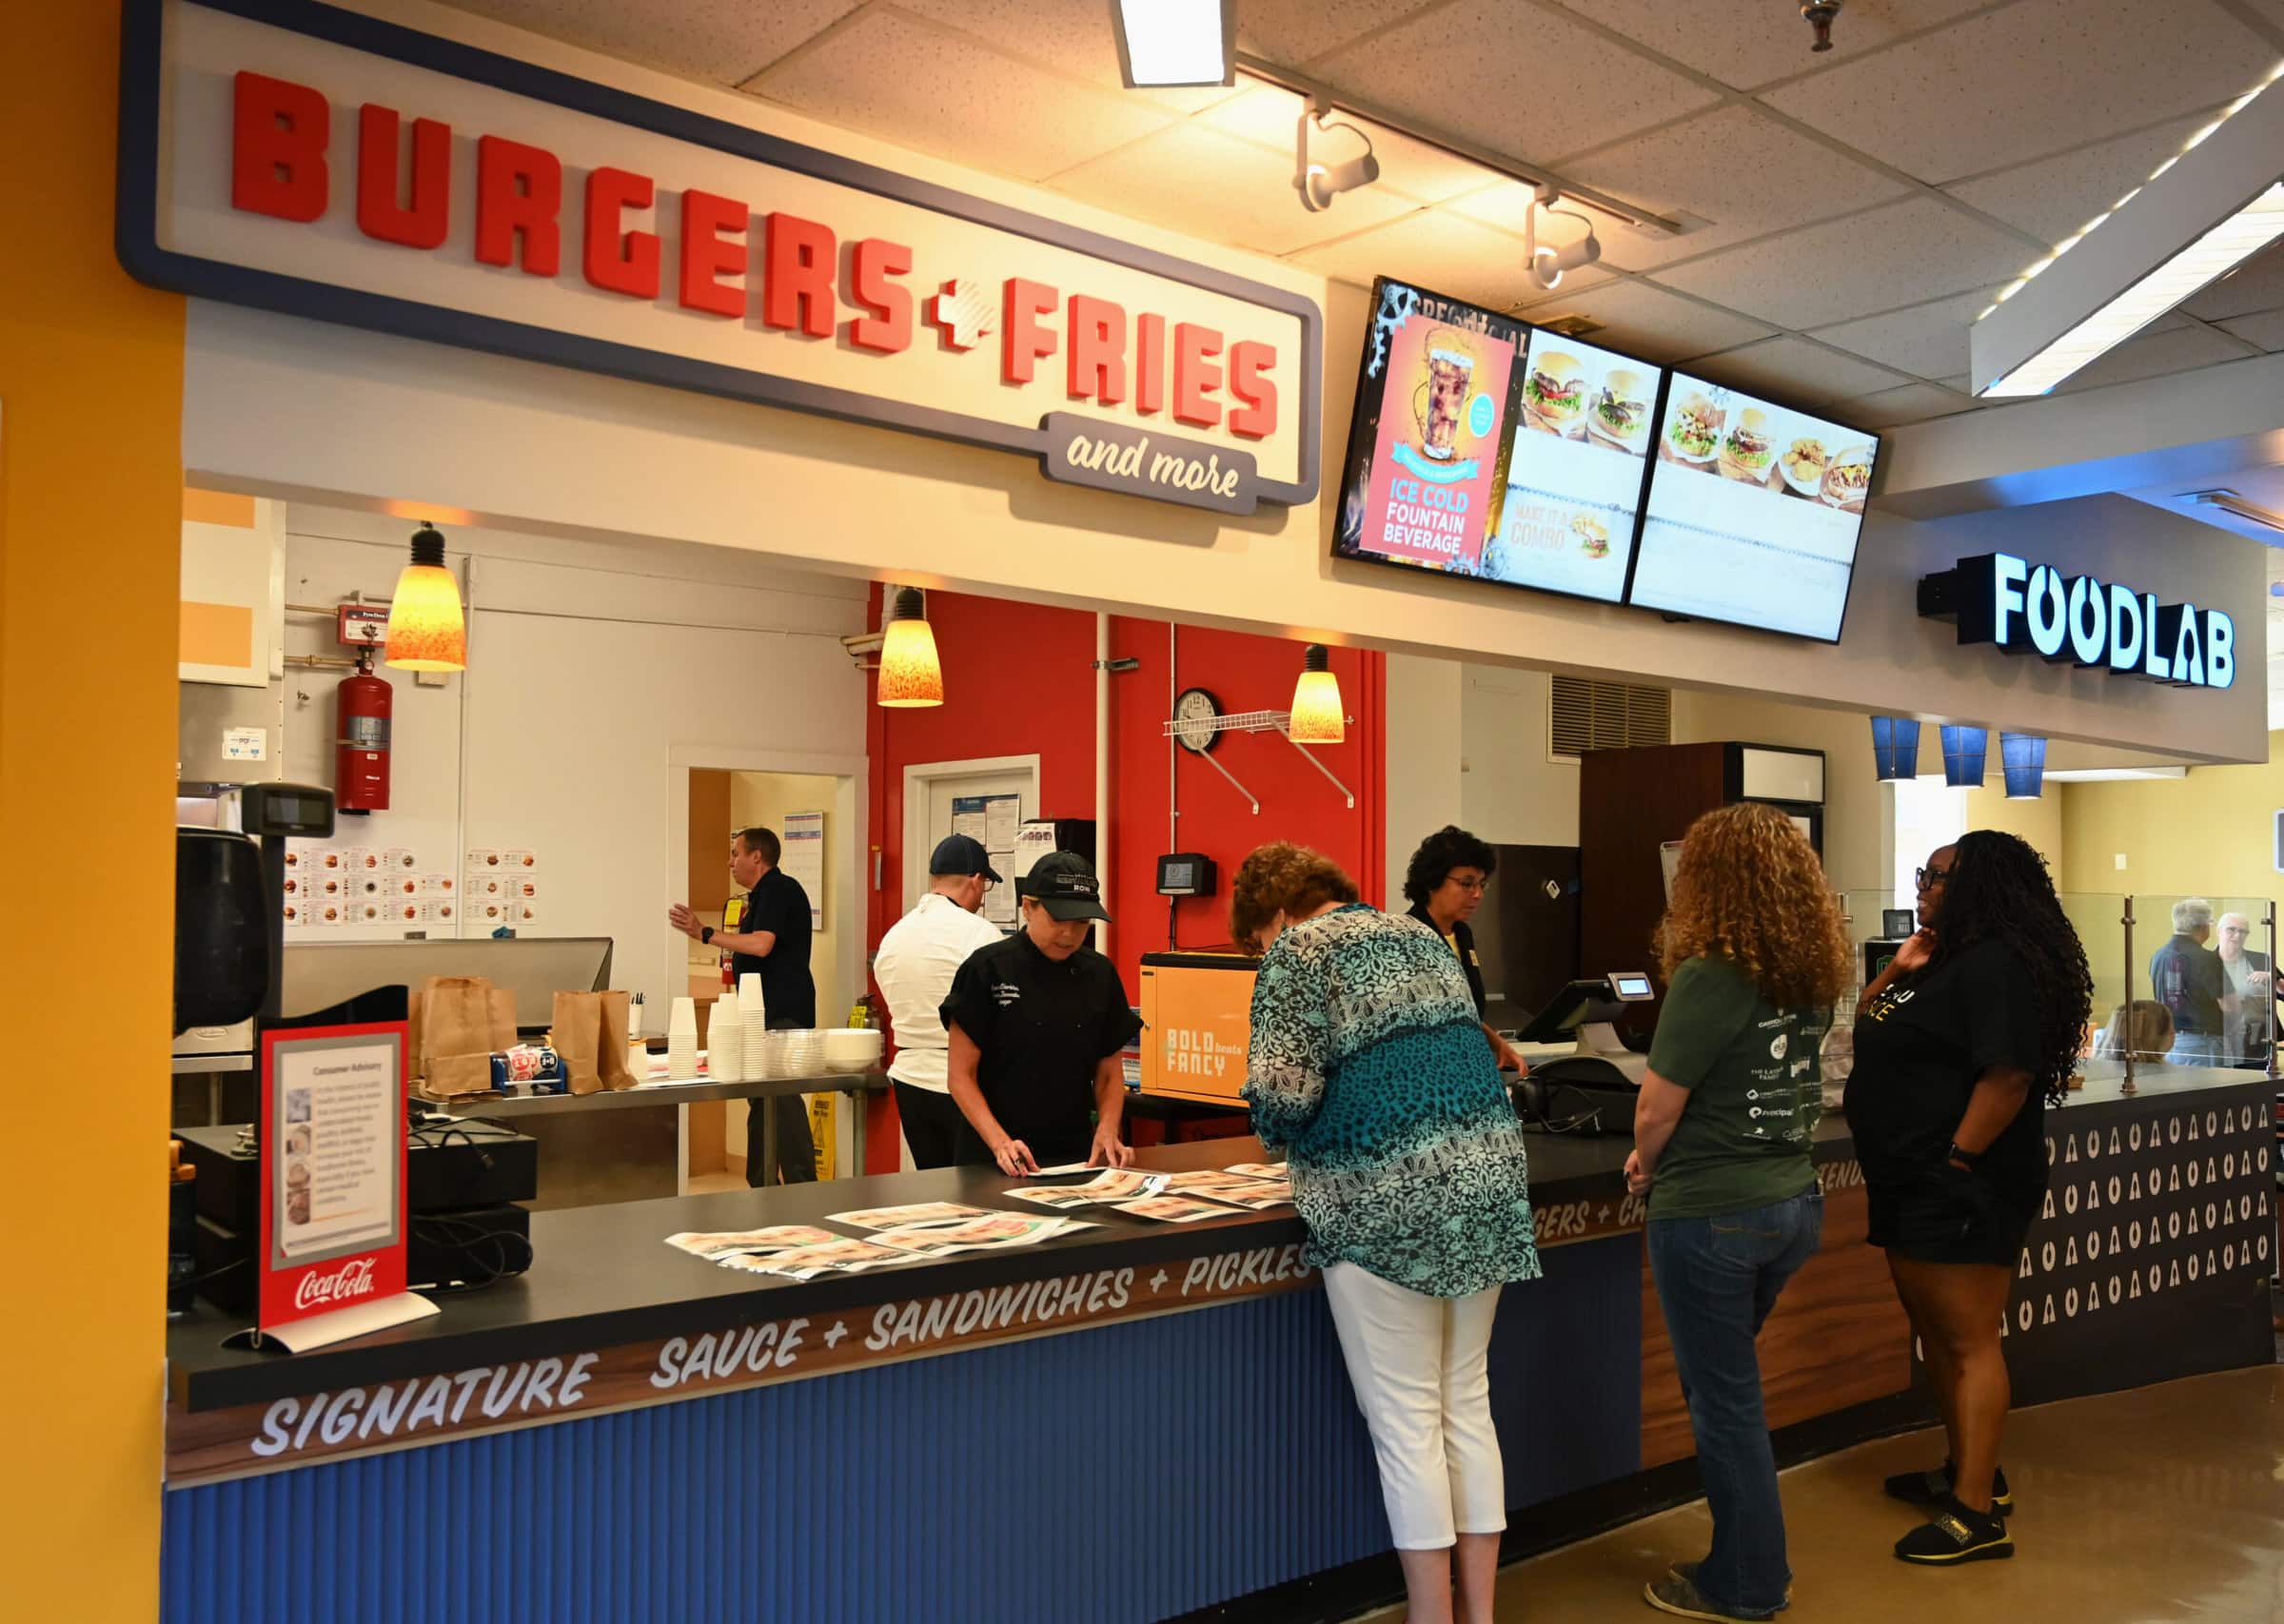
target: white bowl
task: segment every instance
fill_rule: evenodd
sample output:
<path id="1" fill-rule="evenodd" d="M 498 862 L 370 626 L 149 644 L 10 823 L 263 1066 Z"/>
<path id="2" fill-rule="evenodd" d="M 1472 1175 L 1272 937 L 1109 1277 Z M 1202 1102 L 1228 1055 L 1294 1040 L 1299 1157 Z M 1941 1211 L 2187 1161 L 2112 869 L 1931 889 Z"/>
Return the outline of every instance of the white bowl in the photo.
<path id="1" fill-rule="evenodd" d="M 864 1071 L 877 1065 L 884 1048 L 884 1034 L 876 1028 L 829 1028 L 823 1032 L 823 1063 L 830 1071 L 850 1073 Z"/>

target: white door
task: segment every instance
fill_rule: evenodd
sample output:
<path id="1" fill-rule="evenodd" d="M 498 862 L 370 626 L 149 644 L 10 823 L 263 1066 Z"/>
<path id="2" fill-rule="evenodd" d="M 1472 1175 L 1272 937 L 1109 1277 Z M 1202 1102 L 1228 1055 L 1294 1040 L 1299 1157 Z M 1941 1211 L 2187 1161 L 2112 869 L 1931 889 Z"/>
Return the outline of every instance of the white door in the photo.
<path id="1" fill-rule="evenodd" d="M 955 832 L 955 819 L 962 809 L 956 803 L 993 802 L 1011 795 L 1016 799 L 1016 821 L 1038 816 L 1036 757 L 933 764 L 906 769 L 906 819 L 901 895 L 908 910 L 929 888 L 928 860 L 936 843 Z M 1000 871 L 1011 884 L 1016 877 L 1000 867 Z"/>

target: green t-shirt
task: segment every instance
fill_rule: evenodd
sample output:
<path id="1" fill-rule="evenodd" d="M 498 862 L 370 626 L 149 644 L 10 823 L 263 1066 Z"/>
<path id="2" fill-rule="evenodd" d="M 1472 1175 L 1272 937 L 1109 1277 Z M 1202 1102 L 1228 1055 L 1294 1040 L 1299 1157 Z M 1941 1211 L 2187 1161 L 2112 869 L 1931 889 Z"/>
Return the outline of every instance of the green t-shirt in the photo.
<path id="1" fill-rule="evenodd" d="M 1651 1219 L 1723 1216 L 1784 1201 L 1815 1188 L 1809 1145 L 1822 1111 L 1819 1047 L 1827 1019 L 1812 1011 L 1774 1007 L 1730 961 L 1700 957 L 1678 966 L 1664 999 L 1648 1062 L 1650 1069 L 1692 1094 L 1657 1166 L 1648 1212 Z"/>

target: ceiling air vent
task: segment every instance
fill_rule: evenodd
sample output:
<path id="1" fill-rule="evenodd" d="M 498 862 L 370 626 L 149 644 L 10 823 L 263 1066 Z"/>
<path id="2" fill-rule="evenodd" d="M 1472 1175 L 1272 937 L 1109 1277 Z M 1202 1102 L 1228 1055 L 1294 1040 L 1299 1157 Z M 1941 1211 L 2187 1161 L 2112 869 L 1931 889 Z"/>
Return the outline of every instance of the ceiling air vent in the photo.
<path id="1" fill-rule="evenodd" d="M 1571 313 L 1542 321 L 1534 321 L 1533 324 L 1573 339 L 1582 338 L 1604 329 L 1607 325 L 1583 313 Z"/>
<path id="2" fill-rule="evenodd" d="M 1555 675 L 1551 681 L 1549 735 L 1551 755 L 1557 759 L 1574 759 L 1590 751 L 1658 745 L 1671 743 L 1671 700 L 1670 690 Z"/>

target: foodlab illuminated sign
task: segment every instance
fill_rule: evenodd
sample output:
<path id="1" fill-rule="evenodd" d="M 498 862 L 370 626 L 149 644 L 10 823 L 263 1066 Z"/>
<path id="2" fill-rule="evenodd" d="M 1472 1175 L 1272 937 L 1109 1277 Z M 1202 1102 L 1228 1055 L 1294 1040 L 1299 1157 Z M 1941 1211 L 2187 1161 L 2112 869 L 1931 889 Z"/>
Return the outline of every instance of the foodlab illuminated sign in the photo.
<path id="1" fill-rule="evenodd" d="M 1920 613 L 1931 618 L 1956 619 L 1959 645 L 1989 643 L 2009 654 L 2035 654 L 2045 660 L 2183 686 L 2228 689 L 2235 674 L 2233 620 L 2224 613 L 2186 603 L 2160 604 L 2157 596 L 2003 554 L 1962 558 L 1954 570 L 1920 580 Z"/>
<path id="2" fill-rule="evenodd" d="M 128 0 L 123 84 L 118 243 L 122 261 L 141 281 L 206 297 L 1036 456 L 1049 478 L 1226 512 L 1312 499 L 1318 480 L 1322 314 L 1303 296 L 763 134 L 750 128 L 352 12 L 284 0 Z"/>

